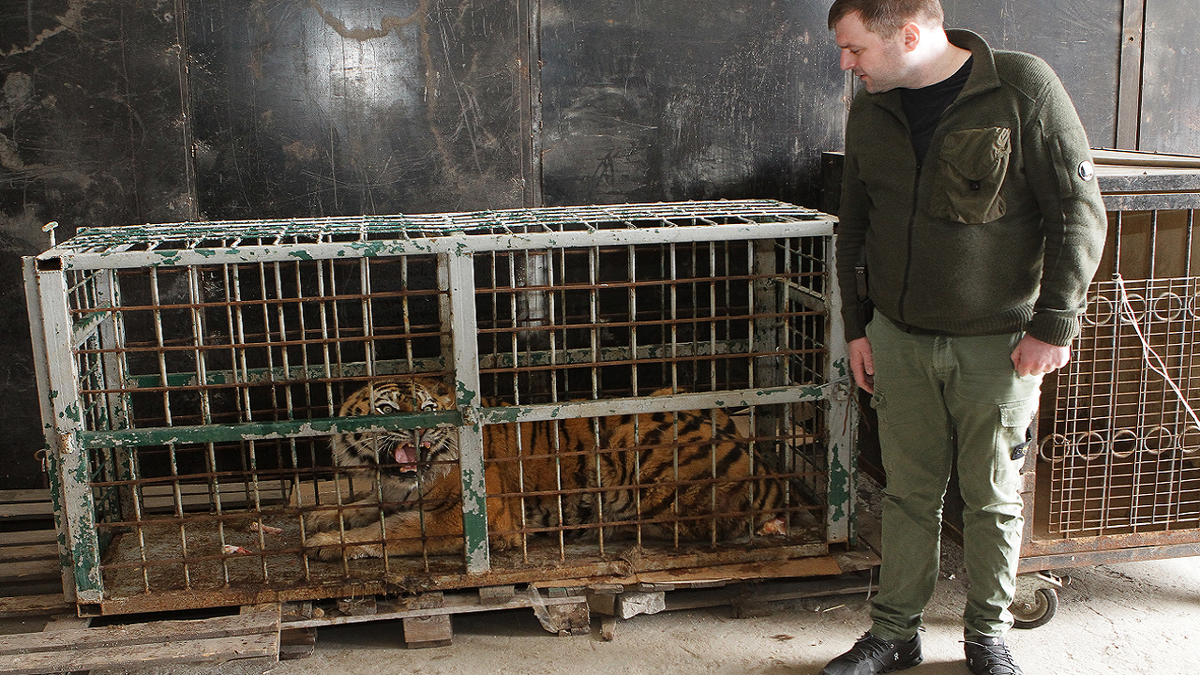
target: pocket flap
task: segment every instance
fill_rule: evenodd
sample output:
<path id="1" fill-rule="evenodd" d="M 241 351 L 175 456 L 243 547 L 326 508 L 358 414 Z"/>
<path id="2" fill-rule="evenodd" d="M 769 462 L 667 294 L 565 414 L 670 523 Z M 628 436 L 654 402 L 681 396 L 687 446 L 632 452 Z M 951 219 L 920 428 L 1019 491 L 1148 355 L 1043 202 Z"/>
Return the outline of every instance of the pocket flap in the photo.
<path id="1" fill-rule="evenodd" d="M 952 132 L 945 137 L 940 157 L 966 178 L 972 180 L 983 180 L 995 174 L 999 166 L 1006 165 L 1005 159 L 1011 152 L 1010 129 L 999 127 L 965 129 Z"/>
<path id="2" fill-rule="evenodd" d="M 1001 403 L 1000 406 L 1001 423 L 1004 427 L 1017 428 L 1029 426 L 1033 420 L 1034 415 L 1036 411 L 1036 406 L 1026 401 L 1009 403 Z"/>

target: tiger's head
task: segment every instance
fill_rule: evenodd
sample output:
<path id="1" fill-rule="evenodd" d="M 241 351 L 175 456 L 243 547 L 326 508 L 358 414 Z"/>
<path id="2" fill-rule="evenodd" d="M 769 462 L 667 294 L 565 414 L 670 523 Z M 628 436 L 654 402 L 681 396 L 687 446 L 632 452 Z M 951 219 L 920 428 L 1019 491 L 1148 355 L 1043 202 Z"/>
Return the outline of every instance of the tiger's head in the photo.
<path id="1" fill-rule="evenodd" d="M 334 460 L 339 466 L 377 466 L 393 475 L 397 473 L 407 479 L 427 480 L 450 470 L 445 463 L 459 459 L 456 430 L 451 427 L 434 427 L 425 429 L 395 429 L 384 431 L 353 432 L 332 436 Z M 405 379 L 407 380 L 372 382 L 349 395 L 338 412 L 342 416 L 373 415 L 396 415 L 406 413 L 423 413 L 455 409 L 455 400 L 451 389 L 440 381 L 431 379 Z"/>

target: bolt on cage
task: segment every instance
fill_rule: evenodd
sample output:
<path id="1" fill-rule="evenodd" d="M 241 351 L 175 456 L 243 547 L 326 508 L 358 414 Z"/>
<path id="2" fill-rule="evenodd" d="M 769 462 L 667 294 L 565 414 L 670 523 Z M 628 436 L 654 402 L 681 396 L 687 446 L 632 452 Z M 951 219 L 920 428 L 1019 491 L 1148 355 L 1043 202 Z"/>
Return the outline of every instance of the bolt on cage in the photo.
<path id="1" fill-rule="evenodd" d="M 833 544 L 853 544 L 851 430 L 855 428 L 832 266 L 832 217 L 792 205 L 758 200 L 533 209 L 471 213 L 151 225 L 87 229 L 24 264 L 66 595 L 95 613 L 118 613 L 484 586 L 826 555 Z M 457 438 L 458 457 L 375 463 L 357 466 L 337 457 L 331 440 L 448 428 Z M 341 411 L 347 397 L 413 381 L 445 383 L 454 394 L 452 404 L 406 412 L 380 407 Z M 400 498 L 387 493 L 397 471 L 416 468 L 418 487 Z M 438 467 L 456 486 L 440 493 L 428 475 Z M 397 512 L 416 525 L 402 535 L 388 528 Z M 615 479 L 601 468 L 621 461 L 633 472 Z M 354 536 L 384 553 L 361 557 Z M 633 442 L 613 441 L 617 428 L 632 429 Z M 508 455 L 494 448 L 500 438 L 510 438 Z M 335 524 L 324 539 L 313 523 Z M 572 433 L 585 439 L 567 448 Z"/>

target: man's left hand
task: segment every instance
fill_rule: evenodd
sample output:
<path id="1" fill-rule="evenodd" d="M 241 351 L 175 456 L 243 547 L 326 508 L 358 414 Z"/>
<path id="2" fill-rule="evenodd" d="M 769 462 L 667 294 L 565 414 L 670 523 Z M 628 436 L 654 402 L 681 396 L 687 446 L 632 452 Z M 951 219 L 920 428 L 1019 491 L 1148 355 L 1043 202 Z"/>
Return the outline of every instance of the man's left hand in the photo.
<path id="1" fill-rule="evenodd" d="M 1025 334 L 1014 350 L 1011 357 L 1016 371 L 1019 376 L 1040 375 L 1051 373 L 1067 364 L 1071 357 L 1071 350 L 1069 346 L 1054 346 Z"/>

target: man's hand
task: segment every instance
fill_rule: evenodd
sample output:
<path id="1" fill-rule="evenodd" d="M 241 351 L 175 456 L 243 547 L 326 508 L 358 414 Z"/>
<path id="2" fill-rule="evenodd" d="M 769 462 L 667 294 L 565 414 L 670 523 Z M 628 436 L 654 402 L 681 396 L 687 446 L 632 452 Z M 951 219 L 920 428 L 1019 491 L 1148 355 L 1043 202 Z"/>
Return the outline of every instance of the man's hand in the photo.
<path id="1" fill-rule="evenodd" d="M 868 338 L 864 337 L 848 342 L 848 351 L 852 373 L 858 386 L 870 394 L 874 393 L 873 381 L 874 369 L 872 349 Z"/>
<path id="2" fill-rule="evenodd" d="M 1061 347 L 1049 344 L 1025 334 L 1011 355 L 1016 372 L 1019 376 L 1040 375 L 1051 373 L 1067 364 L 1071 357 L 1071 350 L 1069 346 Z"/>

